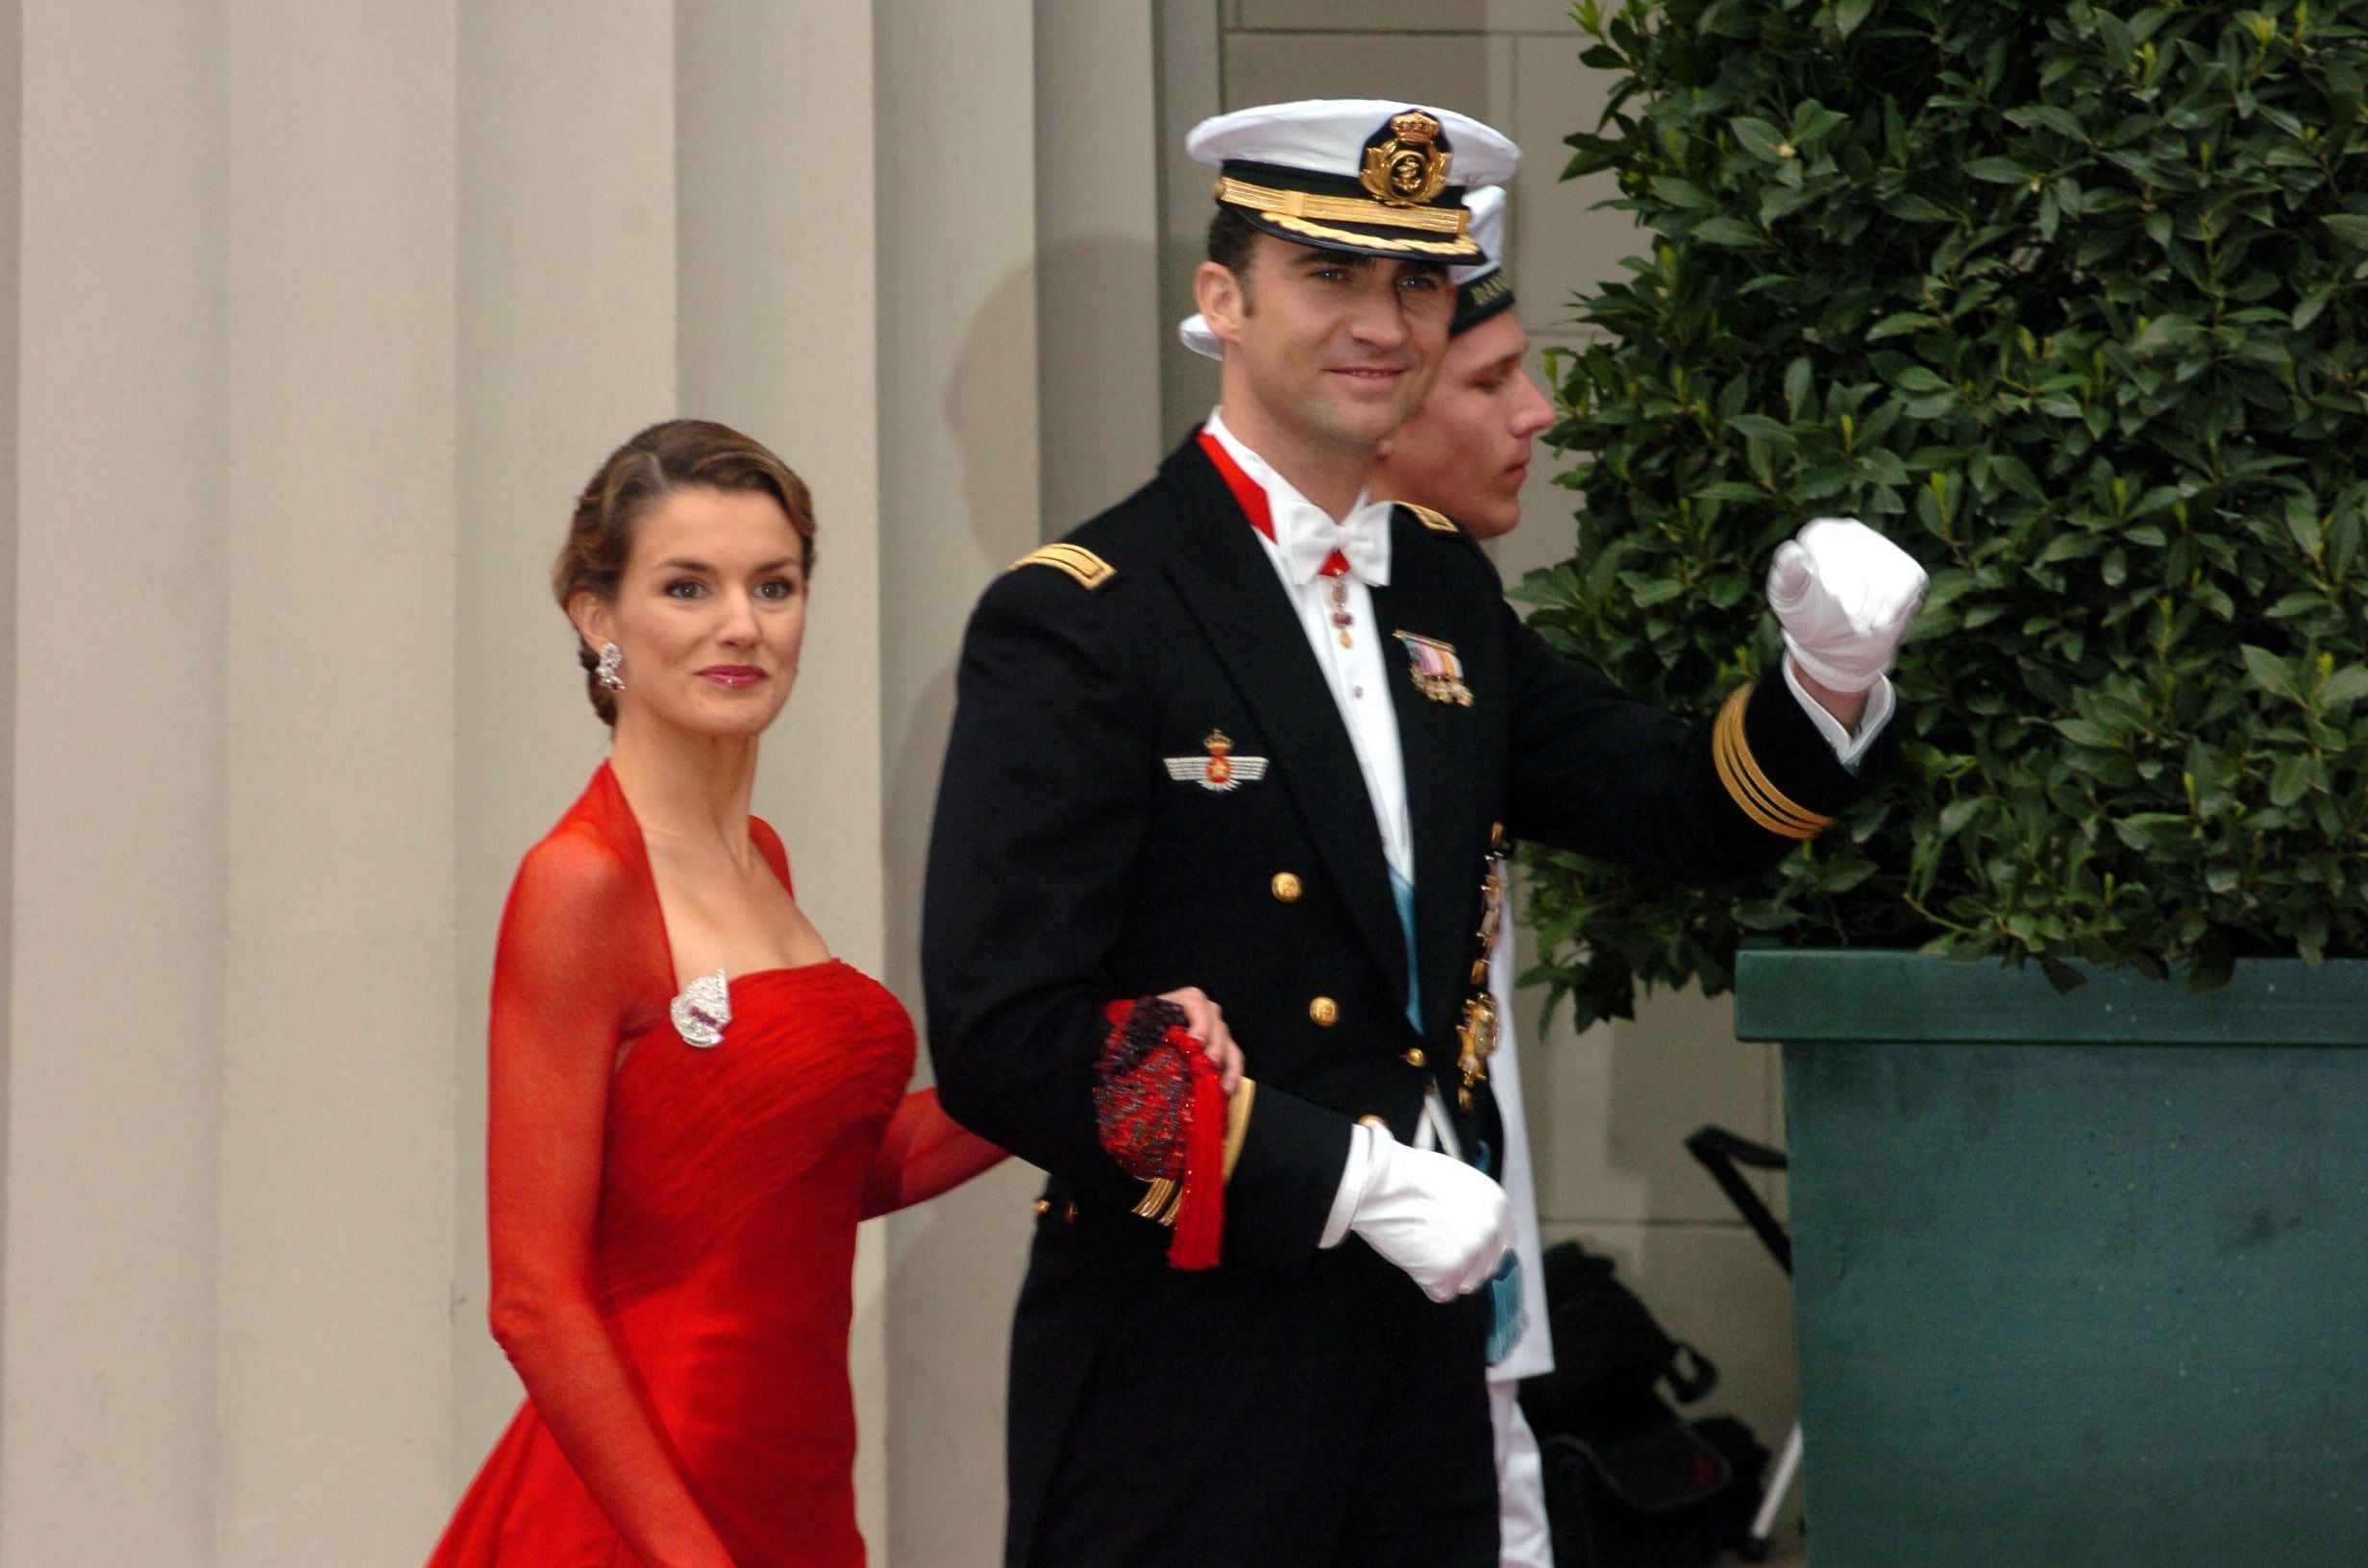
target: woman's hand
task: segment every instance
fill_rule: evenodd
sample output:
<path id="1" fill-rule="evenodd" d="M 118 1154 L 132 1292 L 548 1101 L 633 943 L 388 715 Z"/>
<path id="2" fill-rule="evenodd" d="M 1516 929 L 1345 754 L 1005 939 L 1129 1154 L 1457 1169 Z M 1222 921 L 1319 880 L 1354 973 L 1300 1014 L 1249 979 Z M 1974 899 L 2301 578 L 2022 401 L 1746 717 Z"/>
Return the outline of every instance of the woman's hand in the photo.
<path id="1" fill-rule="evenodd" d="M 1244 1056 L 1223 1020 L 1221 1007 L 1197 987 L 1187 987 L 1160 994 L 1160 998 L 1177 1004 L 1186 1015 L 1189 1031 L 1201 1044 L 1208 1060 L 1219 1069 L 1224 1092 L 1230 1097 L 1244 1077 Z"/>

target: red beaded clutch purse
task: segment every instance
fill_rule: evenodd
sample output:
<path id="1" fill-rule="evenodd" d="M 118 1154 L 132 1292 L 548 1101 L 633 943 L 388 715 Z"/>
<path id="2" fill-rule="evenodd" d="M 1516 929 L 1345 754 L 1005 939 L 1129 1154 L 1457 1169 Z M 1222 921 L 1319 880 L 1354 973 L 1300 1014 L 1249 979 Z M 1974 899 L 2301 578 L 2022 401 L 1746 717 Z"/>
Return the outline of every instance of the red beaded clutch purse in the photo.
<path id="1" fill-rule="evenodd" d="M 1112 1002 L 1105 1012 L 1111 1025 L 1099 1065 L 1095 1099 L 1100 1143 L 1121 1167 L 1150 1186 L 1135 1212 L 1175 1228 L 1168 1254 L 1170 1265 L 1189 1270 L 1218 1264 L 1223 1219 L 1223 1163 L 1226 1110 L 1221 1076 L 1186 1026 L 1186 1015 L 1176 1003 L 1156 997 Z"/>

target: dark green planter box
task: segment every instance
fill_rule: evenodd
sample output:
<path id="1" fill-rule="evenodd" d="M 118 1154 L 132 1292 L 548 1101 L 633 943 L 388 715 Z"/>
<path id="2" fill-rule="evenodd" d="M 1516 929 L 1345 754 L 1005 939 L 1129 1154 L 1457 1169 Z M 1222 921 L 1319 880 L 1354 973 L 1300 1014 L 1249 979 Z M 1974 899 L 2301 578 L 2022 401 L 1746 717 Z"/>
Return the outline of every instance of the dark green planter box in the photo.
<path id="1" fill-rule="evenodd" d="M 2041 973 L 1891 952 L 1761 950 L 1741 953 L 1736 989 L 1738 1035 L 1784 1044 L 1811 1568 L 2359 1568 L 2368 1564 L 2368 961 L 2241 963 L 2230 987 L 2203 995 L 2117 971 L 2059 996 Z"/>

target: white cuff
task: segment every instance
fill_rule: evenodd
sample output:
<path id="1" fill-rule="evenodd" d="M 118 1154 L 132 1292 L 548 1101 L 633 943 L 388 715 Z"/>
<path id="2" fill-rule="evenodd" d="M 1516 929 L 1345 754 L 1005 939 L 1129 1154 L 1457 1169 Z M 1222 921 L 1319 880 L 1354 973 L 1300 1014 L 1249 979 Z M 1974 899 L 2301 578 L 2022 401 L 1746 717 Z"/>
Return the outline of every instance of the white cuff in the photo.
<path id="1" fill-rule="evenodd" d="M 1334 1248 L 1345 1239 L 1366 1188 L 1372 1162 L 1373 1130 L 1361 1122 L 1351 1127 L 1352 1141 L 1344 1167 L 1343 1176 L 1319 1243 L 1320 1251 Z"/>
<path id="2" fill-rule="evenodd" d="M 1862 757 L 1893 717 L 1895 698 L 1887 675 L 1879 678 L 1867 694 L 1868 702 L 1854 735 L 1845 729 L 1839 721 L 1805 692 L 1791 658 L 1788 655 L 1782 660 L 1784 674 L 1789 691 L 1835 752 L 1838 762 L 1848 772 L 1856 776 Z"/>

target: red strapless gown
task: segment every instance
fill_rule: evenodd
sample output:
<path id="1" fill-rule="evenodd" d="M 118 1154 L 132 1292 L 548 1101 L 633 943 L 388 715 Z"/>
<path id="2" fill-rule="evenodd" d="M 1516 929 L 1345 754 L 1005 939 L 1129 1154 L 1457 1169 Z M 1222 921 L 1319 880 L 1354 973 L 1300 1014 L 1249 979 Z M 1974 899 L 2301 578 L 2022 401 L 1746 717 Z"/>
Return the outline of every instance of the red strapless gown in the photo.
<path id="1" fill-rule="evenodd" d="M 932 1093 L 904 1095 L 916 1050 L 912 1024 L 889 991 L 835 960 L 742 975 L 729 982 L 730 1017 L 714 1048 L 687 1044 L 661 1007 L 642 1008 L 608 1092 L 594 1263 L 601 1310 L 686 1484 L 741 1568 L 861 1568 L 852 1484 L 856 1436 L 848 1367 L 852 1266 L 858 1219 L 954 1184 L 998 1157 L 943 1117 Z M 637 1562 L 528 1402 L 494 1449 L 450 1522 L 430 1568 L 606 1568 Z M 645 878 L 648 863 L 605 769 L 549 845 L 591 813 Z M 759 822 L 758 842 L 782 872 L 777 839 Z"/>

